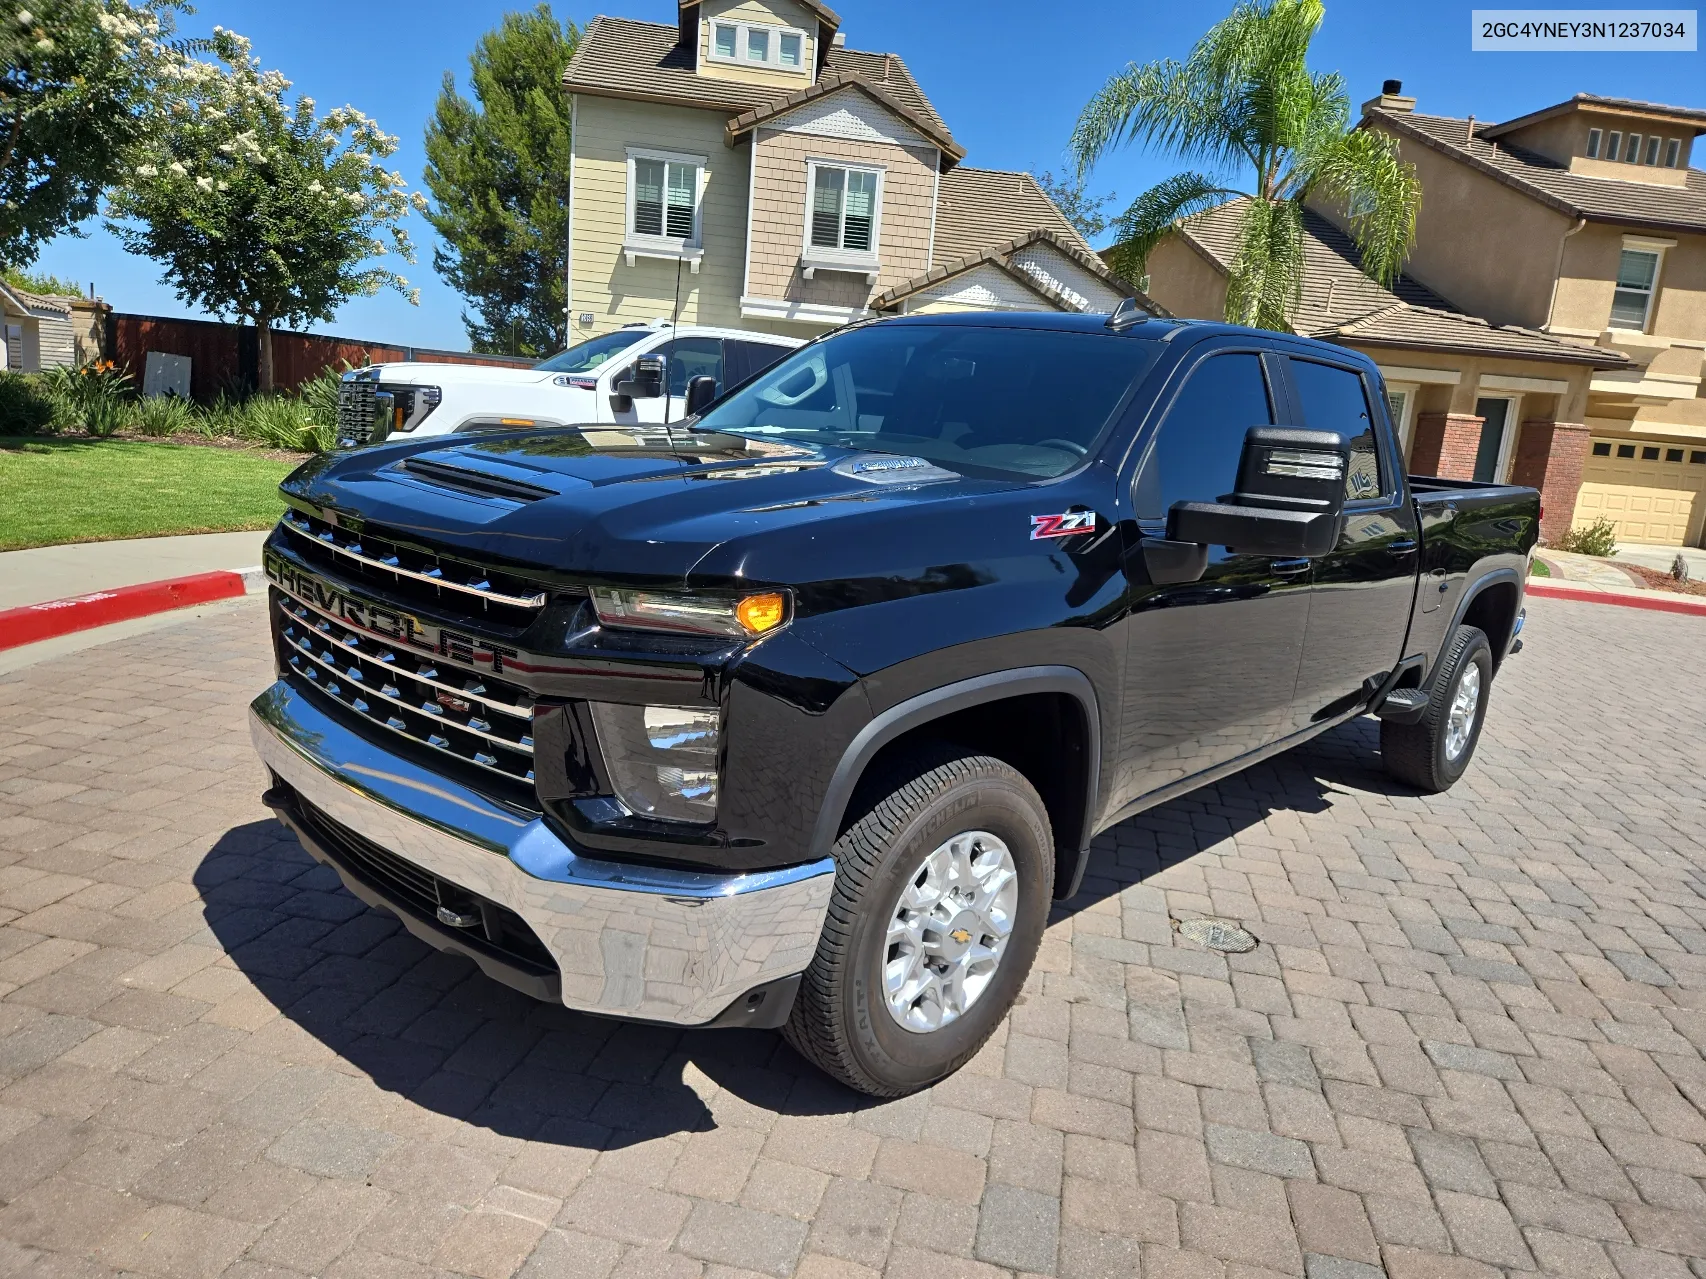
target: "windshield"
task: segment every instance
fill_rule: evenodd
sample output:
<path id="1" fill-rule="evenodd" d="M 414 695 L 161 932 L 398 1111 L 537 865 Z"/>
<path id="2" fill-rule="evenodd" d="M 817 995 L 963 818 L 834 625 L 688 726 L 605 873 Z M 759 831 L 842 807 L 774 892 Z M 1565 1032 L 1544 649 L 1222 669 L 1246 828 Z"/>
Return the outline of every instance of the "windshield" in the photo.
<path id="1" fill-rule="evenodd" d="M 799 351 L 706 413 L 698 429 L 789 438 L 856 449 L 917 456 L 964 474 L 1000 478 L 1050 478 L 1075 468 L 1090 451 L 1127 389 L 1151 367 L 1161 348 L 1153 341 L 1083 331 L 879 323 L 849 330 Z"/>
<path id="2" fill-rule="evenodd" d="M 535 368 L 540 371 L 564 373 L 586 373 L 594 370 L 622 351 L 650 335 L 650 329 L 623 329 L 599 336 L 569 348 L 537 364 Z"/>

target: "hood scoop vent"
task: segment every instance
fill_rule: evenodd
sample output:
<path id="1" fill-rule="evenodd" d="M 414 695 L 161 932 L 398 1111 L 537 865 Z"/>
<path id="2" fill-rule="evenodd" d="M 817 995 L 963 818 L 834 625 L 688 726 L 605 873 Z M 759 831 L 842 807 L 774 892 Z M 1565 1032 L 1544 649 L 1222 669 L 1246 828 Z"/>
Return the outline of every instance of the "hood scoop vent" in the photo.
<path id="1" fill-rule="evenodd" d="M 471 496 L 503 499 L 524 504 L 560 495 L 554 490 L 507 477 L 421 458 L 411 458 L 402 462 L 399 469 L 413 477 L 438 487 Z"/>
<path id="2" fill-rule="evenodd" d="M 915 485 L 957 480 L 961 478 L 958 474 L 936 465 L 921 457 L 904 455 L 864 453 L 842 459 L 831 467 L 832 471 L 840 475 L 874 485 Z"/>

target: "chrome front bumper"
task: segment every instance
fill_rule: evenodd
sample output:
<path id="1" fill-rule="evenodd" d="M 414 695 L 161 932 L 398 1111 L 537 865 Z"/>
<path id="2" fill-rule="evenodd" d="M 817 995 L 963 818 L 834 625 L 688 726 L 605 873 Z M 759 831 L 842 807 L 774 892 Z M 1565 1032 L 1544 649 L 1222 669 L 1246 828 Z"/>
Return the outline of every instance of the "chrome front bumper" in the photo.
<path id="1" fill-rule="evenodd" d="M 711 1023 L 755 987 L 802 972 L 815 952 L 833 885 L 834 863 L 829 859 L 777 871 L 731 874 L 661 869 L 580 856 L 543 824 L 398 756 L 344 727 L 281 680 L 255 699 L 250 708 L 251 737 L 265 764 L 303 800 L 335 823 L 439 878 L 507 907 L 525 920 L 558 963 L 562 1003 L 592 1013 L 688 1025 Z M 411 923 L 411 930 L 438 944 L 428 932 Z"/>

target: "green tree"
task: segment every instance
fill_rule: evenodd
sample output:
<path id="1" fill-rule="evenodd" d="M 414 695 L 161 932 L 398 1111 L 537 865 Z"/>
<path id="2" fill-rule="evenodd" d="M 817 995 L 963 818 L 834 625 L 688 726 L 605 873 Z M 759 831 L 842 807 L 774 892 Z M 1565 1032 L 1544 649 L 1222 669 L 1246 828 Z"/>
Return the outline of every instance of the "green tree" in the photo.
<path id="1" fill-rule="evenodd" d="M 1147 256 L 1179 219 L 1244 195 L 1239 247 L 1229 276 L 1225 315 L 1229 322 L 1285 330 L 1302 294 L 1303 274 L 1302 208 L 1312 194 L 1341 206 L 1368 275 L 1386 285 L 1396 279 L 1413 241 L 1421 189 L 1412 166 L 1399 161 L 1395 141 L 1377 132 L 1352 128 L 1349 102 L 1341 75 L 1310 73 L 1305 59 L 1324 12 L 1321 0 L 1247 0 L 1207 32 L 1186 58 L 1130 66 L 1110 79 L 1083 109 L 1069 145 L 1082 177 L 1105 154 L 1120 144 L 1141 140 L 1212 171 L 1179 173 L 1142 193 L 1116 221 L 1118 240 L 1111 264 L 1133 279 L 1144 275 Z M 1216 175 L 1251 173 L 1250 189 L 1243 192 Z"/>
<path id="2" fill-rule="evenodd" d="M 157 123 L 187 45 L 172 38 L 175 14 L 185 7 L 177 0 L 23 0 L 15 11 L 0 10 L 0 262 L 22 267 L 34 261 L 42 244 L 96 214 L 100 192 L 119 175 L 133 147 Z"/>
<path id="3" fill-rule="evenodd" d="M 425 140 L 428 163 L 424 176 L 435 205 L 426 215 L 444 241 L 433 254 L 435 270 L 468 300 L 474 313 L 461 316 L 475 351 L 545 355 L 567 344 L 565 277 L 571 111 L 559 81 L 580 37 L 573 23 L 557 21 L 546 3 L 528 12 L 505 14 L 499 26 L 483 35 L 470 59 L 474 102 L 462 96 L 448 71 Z"/>
<path id="4" fill-rule="evenodd" d="M 1066 218 L 1085 239 L 1092 241 L 1104 233 L 1114 222 L 1103 210 L 1115 198 L 1111 193 L 1098 197 L 1092 197 L 1087 194 L 1084 176 L 1067 173 L 1057 176 L 1051 169 L 1034 176 L 1039 186 Z"/>
<path id="5" fill-rule="evenodd" d="M 418 306 L 418 294 L 401 275 L 374 260 L 392 254 L 413 263 L 413 244 L 398 222 L 425 199 L 407 194 L 404 178 L 381 163 L 396 150 L 396 140 L 351 106 L 318 115 L 312 98 L 284 99 L 291 83 L 276 71 L 262 72 L 246 38 L 216 27 L 213 43 L 219 62 L 193 61 L 185 68 L 181 98 L 173 104 L 171 127 L 155 134 L 109 202 L 110 226 L 130 251 L 156 259 L 182 301 L 254 324 L 259 332 L 261 390 L 274 387 L 271 326 L 330 319 L 345 301 L 394 287 Z"/>

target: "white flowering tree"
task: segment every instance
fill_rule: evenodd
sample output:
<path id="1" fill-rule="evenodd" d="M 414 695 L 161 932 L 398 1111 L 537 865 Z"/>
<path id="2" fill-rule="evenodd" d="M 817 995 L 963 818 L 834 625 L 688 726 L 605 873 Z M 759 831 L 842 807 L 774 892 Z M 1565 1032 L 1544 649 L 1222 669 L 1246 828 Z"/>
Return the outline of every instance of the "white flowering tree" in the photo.
<path id="1" fill-rule="evenodd" d="M 177 0 L 0 0 L 0 265 L 19 267 L 33 262 L 42 244 L 96 214 L 99 192 L 122 171 L 133 148 L 160 120 L 164 104 L 175 91 L 176 74 L 190 45 L 173 39 L 173 18 L 184 6 Z"/>
<path id="2" fill-rule="evenodd" d="M 276 71 L 261 71 L 247 39 L 217 27 L 212 43 L 218 62 L 191 60 L 185 66 L 171 124 L 149 139 L 132 171 L 109 196 L 109 225 L 131 251 L 156 259 L 183 301 L 254 324 L 259 336 L 261 390 L 274 388 L 270 329 L 276 324 L 298 325 L 331 318 L 343 302 L 393 287 L 418 305 L 418 291 L 382 261 L 392 255 L 412 264 L 414 249 L 400 221 L 425 200 L 382 162 L 396 150 L 396 140 L 351 106 L 318 115 L 312 98 L 285 99 L 291 83 Z"/>

